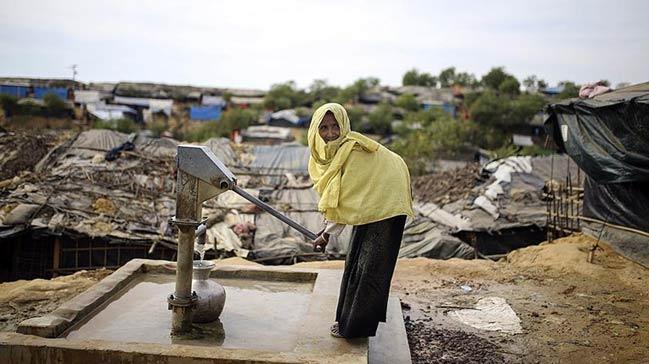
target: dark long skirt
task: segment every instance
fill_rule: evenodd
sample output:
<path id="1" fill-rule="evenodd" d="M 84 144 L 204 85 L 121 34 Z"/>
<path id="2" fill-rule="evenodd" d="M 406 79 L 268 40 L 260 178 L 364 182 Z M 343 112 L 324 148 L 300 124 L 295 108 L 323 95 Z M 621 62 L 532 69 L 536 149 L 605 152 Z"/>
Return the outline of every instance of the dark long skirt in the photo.
<path id="1" fill-rule="evenodd" d="M 337 309 L 336 317 L 339 327 L 340 333 L 347 338 L 374 336 L 379 322 L 385 322 L 387 305 L 391 281 L 401 242 L 406 216 L 398 216 L 365 225 L 354 226 L 350 246 L 346 259 Z"/>

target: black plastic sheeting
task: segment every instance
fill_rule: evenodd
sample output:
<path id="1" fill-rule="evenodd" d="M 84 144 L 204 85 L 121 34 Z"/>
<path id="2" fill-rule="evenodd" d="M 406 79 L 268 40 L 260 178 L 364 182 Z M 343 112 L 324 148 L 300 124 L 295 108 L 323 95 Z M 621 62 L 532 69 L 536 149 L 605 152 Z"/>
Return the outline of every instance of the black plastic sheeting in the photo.
<path id="1" fill-rule="evenodd" d="M 649 232 L 649 220 L 646 216 L 649 209 L 649 82 L 601 95 L 591 99 L 573 99 L 548 106 L 548 117 L 545 122 L 546 131 L 554 140 L 560 150 L 567 153 L 587 175 L 584 184 L 584 216 Z"/>
<path id="2" fill-rule="evenodd" d="M 649 183 L 645 182 L 635 182 L 604 184 L 599 184 L 590 178 L 586 178 L 584 186 L 584 216 L 593 218 L 619 225 L 630 227 L 649 232 L 649 219 L 646 215 L 649 214 Z"/>
<path id="3" fill-rule="evenodd" d="M 630 95 L 620 92 L 620 99 L 615 99 L 615 92 L 608 94 L 606 98 L 598 98 L 583 100 L 574 99 L 551 105 L 547 109 L 549 116 L 545 122 L 546 132 L 551 135 L 560 149 L 568 154 L 590 178 L 600 184 L 630 182 L 649 181 L 649 82 L 646 88 L 646 93 L 634 93 Z"/>

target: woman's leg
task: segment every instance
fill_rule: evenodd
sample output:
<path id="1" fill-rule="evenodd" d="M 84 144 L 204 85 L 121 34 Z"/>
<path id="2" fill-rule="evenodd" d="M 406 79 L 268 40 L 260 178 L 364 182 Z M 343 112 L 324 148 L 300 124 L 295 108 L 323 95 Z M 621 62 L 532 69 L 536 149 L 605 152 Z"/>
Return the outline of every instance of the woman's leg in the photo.
<path id="1" fill-rule="evenodd" d="M 390 285 L 402 237 L 405 220 L 405 216 L 399 216 L 373 223 L 355 227 L 346 260 L 336 316 L 341 334 L 346 337 L 355 337 L 374 336 L 379 321 L 385 321 Z"/>

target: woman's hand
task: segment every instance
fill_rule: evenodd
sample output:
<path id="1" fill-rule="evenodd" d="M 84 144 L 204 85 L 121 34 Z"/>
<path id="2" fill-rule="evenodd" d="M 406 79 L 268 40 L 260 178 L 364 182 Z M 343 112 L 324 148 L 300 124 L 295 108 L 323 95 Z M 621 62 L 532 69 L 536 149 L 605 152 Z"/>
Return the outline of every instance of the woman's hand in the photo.
<path id="1" fill-rule="evenodd" d="M 329 234 L 325 233 L 321 233 L 313 242 L 314 250 L 316 252 L 324 252 L 329 240 Z"/>

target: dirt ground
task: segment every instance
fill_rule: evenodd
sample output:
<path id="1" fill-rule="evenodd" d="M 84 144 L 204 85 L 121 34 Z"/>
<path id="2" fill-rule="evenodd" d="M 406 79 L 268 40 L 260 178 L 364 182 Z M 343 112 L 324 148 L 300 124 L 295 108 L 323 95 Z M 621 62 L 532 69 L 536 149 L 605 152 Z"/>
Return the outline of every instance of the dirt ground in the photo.
<path id="1" fill-rule="evenodd" d="M 500 261 L 450 259 L 445 261 L 420 258 L 399 260 L 396 270 L 392 293 L 400 296 L 414 363 L 649 363 L 649 270 L 625 259 L 606 247 L 597 248 L 592 264 L 587 262 L 588 250 L 596 241 L 584 235 L 577 235 L 514 251 Z M 523 332 L 519 334 L 509 334 L 475 329 L 456 320 L 451 313 L 460 308 L 471 308 L 482 297 L 503 297 L 520 319 Z M 310 262 L 297 265 L 342 268 L 343 262 Z"/>
<path id="2" fill-rule="evenodd" d="M 414 363 L 649 363 L 649 270 L 627 260 L 604 246 L 596 249 L 592 265 L 586 261 L 593 239 L 581 234 L 515 251 L 499 262 L 453 259 L 444 261 L 421 258 L 399 260 L 395 274 L 392 292 L 401 299 L 405 322 Z M 0 284 L 0 330 L 12 330 L 24 319 L 44 314 L 81 292 L 111 272 L 101 270 L 93 272 L 79 272 L 74 275 L 50 280 L 20 281 Z M 477 329 L 457 321 L 453 313 L 460 309 L 472 308 L 478 300 L 486 297 L 500 297 L 506 300 L 521 321 L 522 333 L 512 334 Z M 342 269 L 345 262 L 339 261 L 299 263 L 296 267 L 310 267 Z M 218 262 L 222 264 L 253 264 L 237 257 Z"/>
<path id="3" fill-rule="evenodd" d="M 29 280 L 22 280 L 0 284 L 0 331 L 15 331 L 19 323 L 29 318 L 41 316 L 51 312 L 63 303 L 81 293 L 112 272 L 112 271 L 104 269 L 92 271 L 80 271 L 68 276 L 63 276 L 48 280 L 41 279 Z"/>

